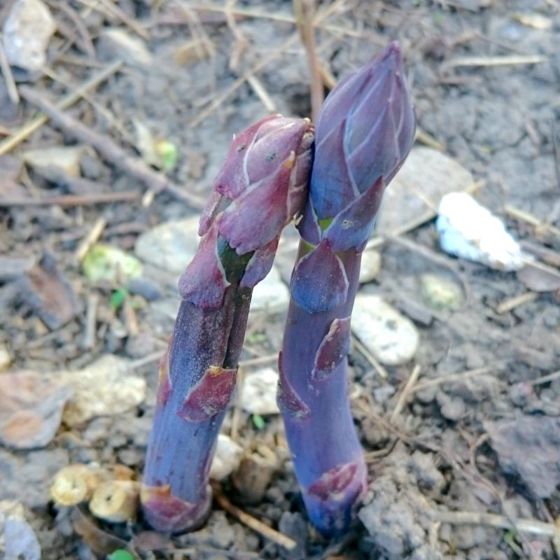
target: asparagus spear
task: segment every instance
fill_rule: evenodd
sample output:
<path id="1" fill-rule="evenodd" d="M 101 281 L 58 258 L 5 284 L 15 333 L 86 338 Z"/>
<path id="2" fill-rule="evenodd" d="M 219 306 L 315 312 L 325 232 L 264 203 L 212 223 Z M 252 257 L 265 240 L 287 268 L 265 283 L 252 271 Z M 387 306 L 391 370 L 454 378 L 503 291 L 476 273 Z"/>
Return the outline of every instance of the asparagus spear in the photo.
<path id="1" fill-rule="evenodd" d="M 320 112 L 316 130 L 316 143 L 309 198 L 299 229 L 302 238 L 291 282 L 291 300 L 279 362 L 280 377 L 278 398 L 298 479 L 309 516 L 318 530 L 328 537 L 346 531 L 366 486 L 366 468 L 362 450 L 353 422 L 347 394 L 347 356 L 350 338 L 350 317 L 358 285 L 361 254 L 372 231 L 384 189 L 402 165 L 412 146 L 415 129 L 415 118 L 404 76 L 402 59 L 398 44 L 392 43 L 371 62 L 339 83 L 327 98 Z"/>
<path id="2" fill-rule="evenodd" d="M 262 119 L 235 137 L 224 164 L 216 178 L 208 205 L 201 218 L 199 232 L 202 237 L 197 253 L 179 280 L 179 289 L 182 300 L 168 350 L 161 363 L 156 411 L 148 448 L 141 498 L 145 518 L 155 529 L 166 532 L 179 532 L 194 529 L 204 521 L 210 506 L 208 478 L 218 433 L 235 386 L 237 366 L 246 328 L 252 289 L 270 270 L 282 228 L 301 213 L 306 198 L 313 132 L 310 121 L 273 115 Z"/>

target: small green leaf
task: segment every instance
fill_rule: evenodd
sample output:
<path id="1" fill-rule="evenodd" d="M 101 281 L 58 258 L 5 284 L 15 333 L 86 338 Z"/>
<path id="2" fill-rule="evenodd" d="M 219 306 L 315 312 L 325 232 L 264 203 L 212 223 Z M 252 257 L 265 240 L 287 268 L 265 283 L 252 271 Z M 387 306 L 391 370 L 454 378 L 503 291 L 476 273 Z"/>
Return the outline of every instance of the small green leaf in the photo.
<path id="1" fill-rule="evenodd" d="M 252 416 L 252 420 L 254 425 L 256 429 L 260 430 L 264 429 L 266 425 L 266 421 L 263 418 L 263 417 L 257 414 L 253 414 Z"/>
<path id="2" fill-rule="evenodd" d="M 174 169 L 177 163 L 178 157 L 178 150 L 176 145 L 171 142 L 167 140 L 157 140 L 154 145 L 154 150 L 156 154 L 161 162 L 161 168 L 166 172 L 170 171 Z"/>
<path id="3" fill-rule="evenodd" d="M 113 292 L 110 299 L 110 304 L 113 310 L 118 310 L 124 303 L 129 294 L 127 288 L 119 288 Z"/>
<path id="4" fill-rule="evenodd" d="M 88 280 L 94 283 L 99 282 L 122 282 L 132 278 L 139 277 L 142 273 L 142 265 L 139 260 L 135 257 L 126 253 L 120 249 L 103 243 L 99 243 L 92 246 L 86 255 L 82 264 L 84 273 Z"/>
<path id="5" fill-rule="evenodd" d="M 135 556 L 133 554 L 126 550 L 122 549 L 119 549 L 107 556 L 107 560 L 135 560 Z"/>

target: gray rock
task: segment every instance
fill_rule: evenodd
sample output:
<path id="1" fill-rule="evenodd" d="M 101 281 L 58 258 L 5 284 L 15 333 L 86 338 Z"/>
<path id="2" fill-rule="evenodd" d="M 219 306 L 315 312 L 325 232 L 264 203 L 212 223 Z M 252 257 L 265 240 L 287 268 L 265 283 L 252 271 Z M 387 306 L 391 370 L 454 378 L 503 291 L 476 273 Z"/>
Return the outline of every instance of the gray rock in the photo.
<path id="1" fill-rule="evenodd" d="M 5 21 L 3 29 L 3 43 L 6 57 L 10 65 L 18 67 L 32 73 L 39 72 L 46 63 L 46 53 L 49 41 L 56 29 L 56 25 L 49 9 L 41 0 L 16 0 L 11 9 Z"/>
<path id="2" fill-rule="evenodd" d="M 135 252 L 137 256 L 145 262 L 174 274 L 180 275 L 194 256 L 199 245 L 198 226 L 199 218 L 193 217 L 182 220 L 166 222 L 140 235 L 136 243 Z"/>
<path id="3" fill-rule="evenodd" d="M 415 355 L 419 342 L 419 335 L 413 323 L 384 301 L 381 297 L 371 294 L 358 294 L 354 308 L 352 319 L 352 329 L 354 333 L 375 357 L 385 365 L 401 365 L 411 360 Z"/>
<path id="4" fill-rule="evenodd" d="M 491 439 L 491 445 L 497 454 L 501 467 L 506 474 L 519 478 L 525 485 L 532 496 L 538 498 L 548 498 L 553 494 L 560 482 L 560 418 L 556 417 L 536 416 L 521 416 L 512 421 L 507 420 L 486 423 L 485 428 Z"/>

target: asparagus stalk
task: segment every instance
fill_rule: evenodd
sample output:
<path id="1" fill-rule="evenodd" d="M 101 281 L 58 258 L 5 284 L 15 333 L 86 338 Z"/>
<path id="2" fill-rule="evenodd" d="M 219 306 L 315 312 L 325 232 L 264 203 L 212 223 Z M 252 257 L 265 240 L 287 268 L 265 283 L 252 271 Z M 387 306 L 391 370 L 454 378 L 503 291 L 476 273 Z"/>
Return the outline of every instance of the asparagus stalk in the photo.
<path id="1" fill-rule="evenodd" d="M 252 289 L 270 271 L 282 227 L 301 213 L 306 198 L 313 132 L 310 122 L 305 119 L 293 119 L 275 115 L 262 119 L 235 137 L 224 164 L 215 181 L 208 205 L 201 218 L 199 233 L 202 237 L 196 255 L 178 282 L 182 300 L 168 350 L 161 363 L 155 418 L 149 442 L 141 498 L 145 518 L 155 529 L 166 532 L 179 532 L 194 529 L 204 521 L 210 507 L 209 472 L 218 433 L 235 386 L 237 366 L 246 328 Z"/>
<path id="2" fill-rule="evenodd" d="M 297 476 L 309 516 L 318 530 L 326 536 L 338 535 L 346 530 L 366 485 L 367 472 L 362 450 L 353 422 L 347 394 L 347 356 L 350 338 L 350 317 L 358 285 L 361 254 L 372 231 L 384 189 L 402 165 L 412 146 L 415 129 L 415 118 L 404 77 L 401 53 L 397 44 L 393 43 L 370 63 L 339 83 L 326 100 L 321 110 L 317 124 L 315 153 L 308 201 L 303 218 L 298 227 L 302 238 L 297 261 L 291 278 L 291 300 L 279 363 L 280 377 L 278 399 Z"/>

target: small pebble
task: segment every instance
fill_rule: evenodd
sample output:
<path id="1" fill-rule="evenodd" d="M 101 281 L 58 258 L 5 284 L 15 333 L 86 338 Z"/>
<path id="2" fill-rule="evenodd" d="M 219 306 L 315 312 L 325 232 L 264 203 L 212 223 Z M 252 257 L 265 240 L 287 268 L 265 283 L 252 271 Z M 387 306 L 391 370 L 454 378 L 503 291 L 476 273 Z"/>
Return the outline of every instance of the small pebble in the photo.
<path id="1" fill-rule="evenodd" d="M 374 250 L 365 250 L 362 256 L 359 280 L 360 284 L 371 282 L 377 277 L 381 268 L 381 256 L 379 252 Z"/>
<path id="2" fill-rule="evenodd" d="M 34 74 L 40 72 L 47 62 L 47 50 L 50 39 L 56 29 L 56 23 L 47 5 L 40 0 L 17 0 L 12 6 L 8 14 L 3 27 L 3 45 L 6 57 L 10 65 L 20 68 Z"/>
<path id="3" fill-rule="evenodd" d="M 395 366 L 403 364 L 413 359 L 419 344 L 419 334 L 413 323 L 384 301 L 379 296 L 371 294 L 358 294 L 354 308 L 352 319 L 352 329 L 354 333 L 367 348 L 382 364 Z"/>
<path id="4" fill-rule="evenodd" d="M 243 409 L 251 414 L 265 415 L 276 414 L 280 414 L 276 400 L 278 377 L 278 373 L 271 368 L 266 368 L 255 372 L 247 374 L 243 382 L 240 397 L 240 403 Z"/>
<path id="5" fill-rule="evenodd" d="M 226 478 L 239 467 L 243 453 L 243 449 L 227 435 L 219 433 L 216 450 L 210 473 L 210 477 L 215 480 L 220 481 Z"/>
<path id="6" fill-rule="evenodd" d="M 198 227 L 199 219 L 195 217 L 182 220 L 172 221 L 161 224 L 150 230 L 140 235 L 136 243 L 135 252 L 140 259 L 161 269 L 178 275 L 182 273 L 195 254 L 199 244 Z"/>

